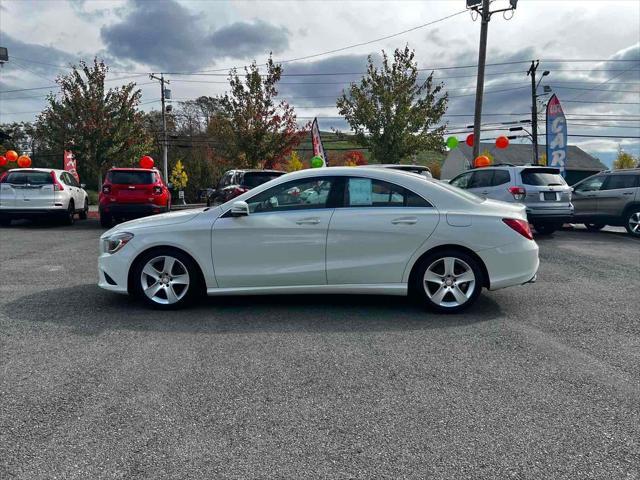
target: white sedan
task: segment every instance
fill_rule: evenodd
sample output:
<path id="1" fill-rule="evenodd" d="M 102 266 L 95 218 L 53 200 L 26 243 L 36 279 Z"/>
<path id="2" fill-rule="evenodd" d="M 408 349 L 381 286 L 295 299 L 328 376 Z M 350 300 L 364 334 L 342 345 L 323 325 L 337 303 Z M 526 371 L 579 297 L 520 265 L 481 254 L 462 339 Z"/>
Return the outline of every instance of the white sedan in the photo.
<path id="1" fill-rule="evenodd" d="M 184 305 L 200 294 L 219 295 L 341 293 L 403 295 L 414 294 L 427 306 L 436 311 L 453 312 L 466 308 L 476 300 L 483 287 L 493 290 L 534 281 L 539 264 L 537 244 L 533 241 L 523 206 L 484 199 L 447 184 L 409 173 L 386 169 L 334 167 L 299 171 L 281 176 L 215 208 L 184 210 L 123 223 L 102 234 L 99 262 L 99 286 L 110 291 L 135 294 L 149 305 L 160 308 L 173 308 Z"/>

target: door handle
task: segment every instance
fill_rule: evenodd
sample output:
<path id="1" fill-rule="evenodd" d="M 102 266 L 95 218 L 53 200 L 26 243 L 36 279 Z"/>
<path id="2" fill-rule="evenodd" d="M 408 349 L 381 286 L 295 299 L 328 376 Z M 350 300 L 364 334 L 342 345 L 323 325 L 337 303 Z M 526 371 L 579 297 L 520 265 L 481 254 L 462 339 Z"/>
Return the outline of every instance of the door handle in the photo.
<path id="1" fill-rule="evenodd" d="M 624 192 L 623 195 L 632 195 L 635 193 L 633 192 Z"/>
<path id="2" fill-rule="evenodd" d="M 406 225 L 412 225 L 417 223 L 417 217 L 405 217 L 401 218 L 397 218 L 391 221 L 391 223 L 395 225 L 399 224 Z"/>
<path id="3" fill-rule="evenodd" d="M 318 218 L 304 218 L 306 219 L 301 219 L 296 221 L 295 223 L 299 225 L 316 225 L 320 223 L 320 219 Z"/>

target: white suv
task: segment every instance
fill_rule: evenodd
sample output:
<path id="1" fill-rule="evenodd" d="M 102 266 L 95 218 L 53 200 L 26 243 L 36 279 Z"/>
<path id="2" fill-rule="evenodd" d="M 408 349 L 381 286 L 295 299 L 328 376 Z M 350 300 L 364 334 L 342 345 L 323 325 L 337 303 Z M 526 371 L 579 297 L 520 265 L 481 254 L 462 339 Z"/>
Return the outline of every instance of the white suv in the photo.
<path id="1" fill-rule="evenodd" d="M 56 170 L 40 168 L 20 168 L 7 171 L 0 178 L 0 225 L 8 226 L 13 219 L 40 217 L 54 215 L 62 219 L 65 224 L 73 224 L 75 214 L 78 213 L 81 219 L 86 219 L 88 211 L 88 196 L 83 185 L 79 184 L 73 175 L 63 170 Z"/>

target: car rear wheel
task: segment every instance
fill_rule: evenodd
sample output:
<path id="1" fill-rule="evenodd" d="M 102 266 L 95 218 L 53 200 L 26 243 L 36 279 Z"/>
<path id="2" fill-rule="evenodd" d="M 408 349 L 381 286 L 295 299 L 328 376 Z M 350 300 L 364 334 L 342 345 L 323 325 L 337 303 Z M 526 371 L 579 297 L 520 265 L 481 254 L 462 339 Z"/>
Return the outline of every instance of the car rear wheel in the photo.
<path id="1" fill-rule="evenodd" d="M 585 226 L 588 231 L 598 231 L 604 228 L 605 224 L 597 223 L 585 223 Z"/>
<path id="2" fill-rule="evenodd" d="M 197 296 L 200 290 L 200 280 L 199 271 L 193 260 L 184 253 L 171 249 L 159 249 L 145 255 L 136 262 L 131 279 L 133 283 L 133 292 L 148 305 L 160 309 L 172 309 L 181 307 L 187 304 Z"/>
<path id="3" fill-rule="evenodd" d="M 453 313 L 461 311 L 467 308 L 476 301 L 482 289 L 483 281 L 483 271 L 478 261 L 466 253 L 454 250 L 446 250 L 429 255 L 423 259 L 414 278 L 416 283 L 414 286 L 421 299 L 429 309 L 445 313 Z"/>
<path id="4" fill-rule="evenodd" d="M 88 199 L 85 199 L 83 210 L 80 211 L 79 216 L 80 219 L 85 220 L 88 218 L 89 205 L 88 204 Z"/>
<path id="5" fill-rule="evenodd" d="M 549 235 L 553 233 L 561 227 L 557 224 L 547 223 L 542 223 L 538 224 L 534 224 L 534 228 L 538 234 L 545 235 Z"/>
<path id="6" fill-rule="evenodd" d="M 627 214 L 626 223 L 625 221 L 625 226 L 629 234 L 635 237 L 640 237 L 640 207 L 636 207 L 631 209 Z"/>
<path id="7" fill-rule="evenodd" d="M 63 218 L 63 221 L 65 225 L 73 225 L 75 220 L 75 206 L 73 201 L 71 200 L 69 204 L 68 208 Z"/>
<path id="8" fill-rule="evenodd" d="M 100 223 L 103 228 L 109 228 L 112 226 L 113 222 L 113 217 L 110 215 L 105 213 L 101 213 L 100 216 Z"/>

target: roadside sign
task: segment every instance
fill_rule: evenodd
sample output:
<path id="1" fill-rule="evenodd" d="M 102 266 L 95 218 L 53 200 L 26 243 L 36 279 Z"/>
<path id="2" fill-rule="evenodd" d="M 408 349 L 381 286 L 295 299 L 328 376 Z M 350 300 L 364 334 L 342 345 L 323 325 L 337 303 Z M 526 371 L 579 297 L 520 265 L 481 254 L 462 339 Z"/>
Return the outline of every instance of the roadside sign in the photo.
<path id="1" fill-rule="evenodd" d="M 567 147 L 567 127 L 566 118 L 557 96 L 554 94 L 550 99 L 547 105 L 546 114 L 546 141 L 547 165 L 559 168 L 561 175 L 564 177 L 566 173 Z"/>

